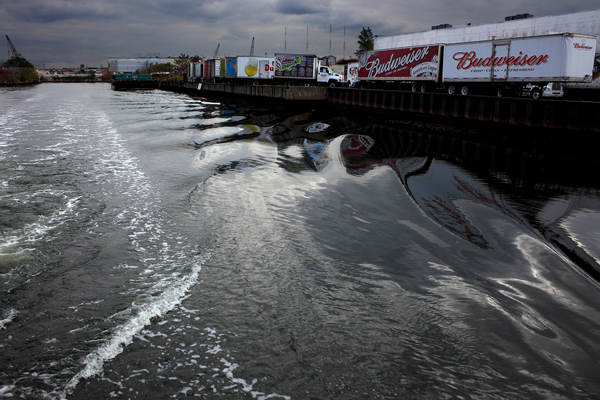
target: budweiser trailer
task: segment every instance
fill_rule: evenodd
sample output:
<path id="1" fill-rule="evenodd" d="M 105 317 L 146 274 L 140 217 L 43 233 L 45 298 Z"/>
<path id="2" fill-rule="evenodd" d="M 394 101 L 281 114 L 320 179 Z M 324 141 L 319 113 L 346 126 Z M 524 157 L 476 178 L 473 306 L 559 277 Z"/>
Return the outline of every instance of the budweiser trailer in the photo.
<path id="1" fill-rule="evenodd" d="M 380 87 L 391 87 L 390 84 L 396 83 L 399 88 L 425 92 L 434 88 L 440 81 L 440 58 L 443 47 L 441 44 L 411 47 L 375 51 L 360 52 L 357 78 L 360 86 L 366 86 L 378 83 Z"/>
<path id="2" fill-rule="evenodd" d="M 521 38 L 499 38 L 489 41 L 449 44 L 444 47 L 442 75 L 442 82 L 448 93 L 452 94 L 460 90 L 461 94 L 466 95 L 474 91 L 480 93 L 494 91 L 499 97 L 509 92 L 520 94 L 529 94 L 536 99 L 541 96 L 541 88 L 551 82 L 567 83 L 572 82 L 587 83 L 591 82 L 596 48 L 596 37 L 591 35 L 571 34 L 553 34 L 541 36 Z M 524 88 L 529 84 L 533 86 L 530 90 Z"/>
<path id="3" fill-rule="evenodd" d="M 561 32 L 572 32 L 600 37 L 600 9 L 596 10 L 567 14 L 536 17 L 529 14 L 522 14 L 505 17 L 503 21 L 486 24 L 458 26 L 442 25 L 434 26 L 431 30 L 388 36 L 379 36 L 374 38 L 374 50 L 383 50 L 406 47 L 428 45 L 434 43 L 450 44 L 491 40 L 501 37 L 527 37 L 545 35 Z M 571 97 L 600 98 L 600 47 L 596 47 L 596 60 L 592 74 L 594 79 L 589 83 L 576 83 L 570 82 L 562 85 L 565 90 L 565 97 Z"/>

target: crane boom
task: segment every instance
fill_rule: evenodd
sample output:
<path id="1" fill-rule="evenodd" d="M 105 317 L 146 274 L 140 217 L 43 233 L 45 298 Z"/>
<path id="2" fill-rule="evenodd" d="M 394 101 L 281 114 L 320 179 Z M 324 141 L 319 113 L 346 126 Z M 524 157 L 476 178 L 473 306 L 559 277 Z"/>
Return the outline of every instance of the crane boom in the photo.
<path id="1" fill-rule="evenodd" d="M 217 47 L 213 56 L 213 59 L 216 59 L 218 55 L 220 44 L 220 42 L 217 46 Z"/>
<path id="2" fill-rule="evenodd" d="M 10 55 L 12 52 L 12 57 L 17 58 L 22 58 L 21 54 L 18 52 L 7 35 L 5 35 L 8 42 L 9 48 L 10 48 L 9 53 Z"/>

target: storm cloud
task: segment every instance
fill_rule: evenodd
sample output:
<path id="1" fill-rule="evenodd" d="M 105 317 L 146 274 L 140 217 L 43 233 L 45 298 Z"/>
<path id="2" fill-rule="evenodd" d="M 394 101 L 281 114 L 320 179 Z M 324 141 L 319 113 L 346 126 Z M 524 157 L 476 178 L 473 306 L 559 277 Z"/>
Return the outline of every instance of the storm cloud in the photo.
<path id="1" fill-rule="evenodd" d="M 8 35 L 20 53 L 37 67 L 73 67 L 82 64 L 93 67 L 106 66 L 108 57 L 131 57 L 152 55 L 177 56 L 182 53 L 210 57 L 219 44 L 221 56 L 249 54 L 251 39 L 255 37 L 255 53 L 272 55 L 276 52 L 308 52 L 320 55 L 332 54 L 340 57 L 352 55 L 357 48 L 357 37 L 362 27 L 370 27 L 375 35 L 388 35 L 429 30 L 431 26 L 446 23 L 456 26 L 473 25 L 503 21 L 505 16 L 528 13 L 538 16 L 557 15 L 598 9 L 597 0 L 576 0 L 569 2 L 554 0 L 507 0 L 500 2 L 473 0 L 430 0 L 423 2 L 403 0 L 380 0 L 375 2 L 362 0 L 255 0 L 250 2 L 237 0 L 94 0 L 1 0 L 0 5 L 0 25 L 3 35 Z M 7 60 L 8 54 L 3 51 L 0 61 Z"/>

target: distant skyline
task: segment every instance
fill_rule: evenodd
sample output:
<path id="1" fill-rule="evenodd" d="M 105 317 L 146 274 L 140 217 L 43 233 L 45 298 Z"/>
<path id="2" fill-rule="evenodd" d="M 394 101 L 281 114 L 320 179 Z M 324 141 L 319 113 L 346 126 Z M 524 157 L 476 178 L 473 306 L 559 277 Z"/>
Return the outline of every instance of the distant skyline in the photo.
<path id="1" fill-rule="evenodd" d="M 421 2 L 402 0 L 367 1 L 351 0 L 256 0 L 249 2 L 234 0 L 105 0 L 101 1 L 79 0 L 0 0 L 0 31 L 4 45 L 0 61 L 6 61 L 9 56 L 5 35 L 9 36 L 13 44 L 23 57 L 39 68 L 79 67 L 81 63 L 88 67 L 107 67 L 107 57 L 178 56 L 182 53 L 207 57 L 211 57 L 220 43 L 219 56 L 248 55 L 252 41 L 255 37 L 254 55 L 272 55 L 285 49 L 289 52 L 316 54 L 322 56 L 333 54 L 339 58 L 353 55 L 358 46 L 357 37 L 363 27 L 370 27 L 374 34 L 383 36 L 429 30 L 432 25 L 449 24 L 455 26 L 476 25 L 503 21 L 505 16 L 528 13 L 537 17 L 595 10 L 600 8 L 597 0 L 576 0 L 569 2 L 553 0 L 505 0 L 501 2 L 466 0 L 432 0 Z"/>

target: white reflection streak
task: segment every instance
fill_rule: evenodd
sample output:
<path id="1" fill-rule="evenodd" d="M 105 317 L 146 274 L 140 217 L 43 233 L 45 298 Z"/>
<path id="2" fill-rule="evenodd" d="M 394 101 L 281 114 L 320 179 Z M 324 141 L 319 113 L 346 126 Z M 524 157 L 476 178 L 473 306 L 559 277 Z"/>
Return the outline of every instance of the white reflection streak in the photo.
<path id="1" fill-rule="evenodd" d="M 595 260 L 600 267 L 600 261 L 594 253 L 594 250 L 583 243 L 583 239 L 587 239 L 588 243 L 598 243 L 600 232 L 596 231 L 591 234 L 588 232 L 583 236 L 575 232 L 575 227 L 579 224 L 573 224 L 572 221 L 564 221 L 559 223 L 559 226 L 564 229 L 570 239 L 588 255 Z M 581 213 L 585 215 L 575 215 L 574 218 L 577 219 L 584 218 L 589 221 L 589 220 L 594 219 L 598 220 L 599 215 L 593 211 L 589 210 L 585 210 Z M 596 222 L 591 225 L 600 226 Z"/>
<path id="2" fill-rule="evenodd" d="M 397 222 L 408 227 L 426 239 L 435 244 L 443 248 L 451 247 L 450 245 L 440 239 L 428 230 L 419 226 L 411 221 L 405 220 L 397 220 Z"/>
<path id="3" fill-rule="evenodd" d="M 546 244 L 528 235 L 522 234 L 515 238 L 515 247 L 521 251 L 525 259 L 529 262 L 529 266 L 531 271 L 531 276 L 536 279 L 526 282 L 521 280 L 521 282 L 537 288 L 546 292 L 554 297 L 560 298 L 561 302 L 568 304 L 573 307 L 577 307 L 577 303 L 566 293 L 554 285 L 548 280 L 544 278 L 544 273 L 547 269 L 540 263 L 539 259 L 548 253 L 555 255 L 562 259 L 566 264 L 571 265 L 571 262 L 563 255 L 556 251 Z M 503 283 L 509 286 L 506 280 Z M 518 290 L 511 286 L 516 291 Z M 510 278 L 514 281 L 516 279 Z"/>

